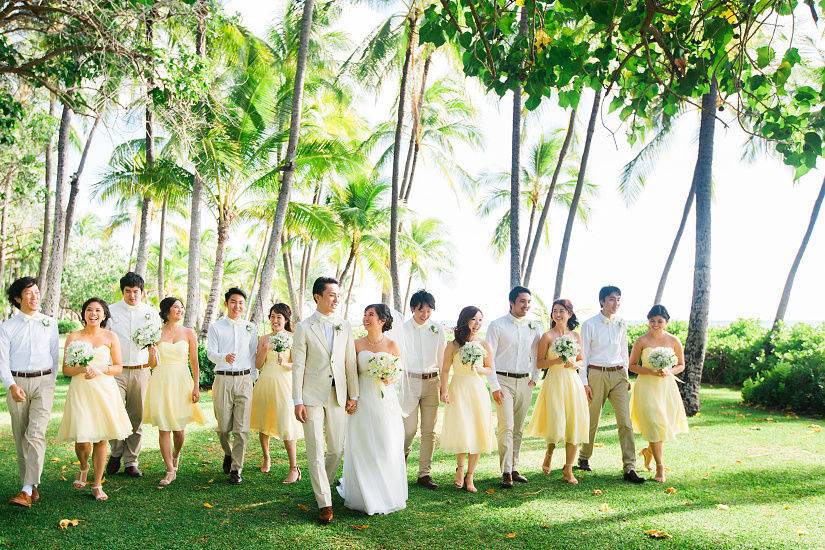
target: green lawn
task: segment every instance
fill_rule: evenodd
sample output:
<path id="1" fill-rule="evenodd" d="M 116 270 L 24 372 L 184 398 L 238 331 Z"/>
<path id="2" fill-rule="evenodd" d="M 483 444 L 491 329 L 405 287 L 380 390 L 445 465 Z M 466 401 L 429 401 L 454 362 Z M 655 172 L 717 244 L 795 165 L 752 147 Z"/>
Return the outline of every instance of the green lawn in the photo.
<path id="1" fill-rule="evenodd" d="M 407 510 L 387 516 L 370 517 L 345 510 L 336 495 L 334 524 L 324 528 L 315 523 L 316 511 L 308 477 L 293 487 L 279 483 L 286 472 L 285 454 L 277 441 L 272 474 L 259 473 L 260 449 L 253 436 L 242 486 L 229 486 L 220 470 L 222 454 L 211 425 L 192 430 L 183 453 L 178 479 L 164 491 L 155 487 L 163 471 L 154 428 L 144 430 L 143 479 L 133 480 L 117 474 L 104 485 L 111 500 L 96 504 L 87 493 L 73 490 L 70 482 L 77 468 L 71 446 L 54 443 L 67 383 L 61 382 L 50 428 L 41 502 L 28 511 L 0 504 L 0 547 L 99 548 L 269 547 L 281 543 L 296 548 L 570 548 L 825 548 L 825 432 L 814 428 L 822 420 L 788 417 L 741 406 L 738 392 L 727 388 L 705 388 L 701 415 L 690 420 L 692 432 L 665 449 L 671 476 L 666 485 L 649 482 L 640 487 L 621 482 L 618 443 L 611 417 L 605 414 L 592 464 L 596 470 L 575 487 L 562 483 L 559 469 L 546 478 L 540 471 L 544 443 L 533 438 L 524 442 L 522 471 L 531 481 L 510 490 L 499 489 L 496 456 L 483 457 L 477 476 L 478 495 L 452 489 L 453 457 L 437 452 L 434 475 L 443 487 L 434 493 L 412 485 Z M 4 499 L 19 489 L 5 398 L 0 406 L 0 485 Z M 673 538 L 653 541 L 643 533 L 650 528 L 664 530 Z M 58 521 L 79 518 L 80 526 L 60 531 Z M 214 425 L 209 395 L 205 395 L 203 410 Z M 299 446 L 299 461 L 304 464 L 303 444 Z M 664 491 L 669 485 L 677 489 L 673 495 Z M 417 465 L 410 463 L 409 473 L 415 475 Z"/>

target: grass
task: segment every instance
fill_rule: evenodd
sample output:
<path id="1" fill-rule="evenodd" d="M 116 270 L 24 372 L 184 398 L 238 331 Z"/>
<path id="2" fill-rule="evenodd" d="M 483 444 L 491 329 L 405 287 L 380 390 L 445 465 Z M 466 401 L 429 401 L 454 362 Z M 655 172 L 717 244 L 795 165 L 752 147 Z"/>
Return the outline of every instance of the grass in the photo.
<path id="1" fill-rule="evenodd" d="M 529 476 L 531 483 L 508 490 L 498 488 L 497 459 L 493 454 L 482 459 L 476 480 L 480 493 L 473 495 L 452 489 L 453 457 L 437 451 L 432 475 L 443 486 L 435 492 L 411 486 L 407 510 L 390 515 L 370 517 L 346 510 L 335 495 L 336 521 L 329 527 L 319 527 L 308 475 L 297 485 L 285 486 L 280 483 L 288 468 L 281 444 L 275 440 L 272 474 L 259 473 L 260 451 L 256 436 L 251 437 L 242 486 L 229 486 L 220 470 L 222 455 L 213 427 L 214 419 L 208 394 L 201 406 L 213 424 L 189 430 L 178 478 L 171 487 L 161 490 L 155 487 L 164 470 L 157 446 L 157 431 L 144 428 L 143 479 L 132 480 L 122 475 L 110 476 L 105 486 L 111 500 L 96 504 L 86 491 L 75 491 L 70 485 L 77 468 L 72 447 L 54 442 L 68 383 L 61 380 L 48 433 L 47 455 L 42 487 L 43 500 L 29 511 L 0 504 L 0 548 L 45 548 L 259 548 L 283 545 L 293 548 L 503 548 L 825 548 L 825 432 L 810 427 L 822 421 L 768 413 L 742 406 L 737 391 L 720 387 L 704 388 L 702 414 L 690 420 L 691 432 L 664 449 L 670 470 L 666 485 L 650 482 L 638 487 L 619 481 L 620 459 L 617 436 L 608 408 L 603 418 L 592 463 L 595 472 L 580 476 L 580 486 L 565 485 L 557 468 L 547 477 L 540 473 L 544 443 L 531 438 L 523 444 L 521 471 Z M 0 407 L 0 487 L 8 497 L 19 489 L 9 418 L 4 398 Z M 643 533 L 652 528 L 666 531 L 672 538 L 654 541 Z M 79 518 L 79 526 L 60 531 L 58 521 Z M 417 469 L 414 448 L 408 470 L 412 479 Z M 299 463 L 305 464 L 302 442 L 299 446 Z M 674 486 L 676 493 L 667 494 L 665 488 Z"/>

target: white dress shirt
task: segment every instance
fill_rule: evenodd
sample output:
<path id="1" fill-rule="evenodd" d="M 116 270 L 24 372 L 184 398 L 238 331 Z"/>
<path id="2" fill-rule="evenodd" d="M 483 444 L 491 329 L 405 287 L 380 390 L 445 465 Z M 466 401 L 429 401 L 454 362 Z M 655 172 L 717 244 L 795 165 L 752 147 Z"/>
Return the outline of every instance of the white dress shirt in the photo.
<path id="1" fill-rule="evenodd" d="M 403 324 L 404 349 L 404 367 L 408 373 L 425 374 L 439 372 L 442 366 L 444 352 L 446 345 L 446 338 L 443 329 L 430 321 L 420 324 L 413 318 Z"/>
<path id="2" fill-rule="evenodd" d="M 491 391 L 496 391 L 500 389 L 497 373 L 498 371 L 517 374 L 529 374 L 532 380 L 537 381 L 540 373 L 536 367 L 537 344 L 542 334 L 542 326 L 539 321 L 525 318 L 520 319 L 508 314 L 491 322 L 487 330 L 486 339 L 493 353 L 493 372 L 487 376 Z"/>
<path id="3" fill-rule="evenodd" d="M 615 316 L 609 319 L 600 313 L 582 323 L 581 331 L 582 345 L 582 363 L 584 368 L 580 369 L 579 373 L 584 384 L 588 385 L 588 365 L 603 367 L 623 366 L 627 372 L 629 361 L 626 321 Z"/>
<path id="4" fill-rule="evenodd" d="M 207 341 L 207 356 L 215 365 L 215 371 L 241 371 L 249 369 L 254 376 L 256 375 L 255 362 L 257 347 L 257 330 L 254 324 L 241 319 L 236 321 L 223 316 L 209 326 Z M 226 363 L 226 355 L 231 353 L 236 355 L 233 364 Z"/>
<path id="5" fill-rule="evenodd" d="M 30 316 L 19 311 L 0 325 L 0 377 L 7 390 L 15 382 L 11 372 L 36 372 L 52 370 L 52 378 L 56 378 L 58 365 L 59 347 L 59 340 L 57 324 L 56 320 L 37 312 Z"/>
<path id="6" fill-rule="evenodd" d="M 331 352 L 333 348 L 335 332 L 334 327 L 336 324 L 340 324 L 341 320 L 333 315 L 326 315 L 317 310 L 316 310 L 314 315 L 318 320 L 326 338 L 327 350 Z"/>
<path id="7" fill-rule="evenodd" d="M 132 336 L 136 330 L 150 324 L 160 326 L 161 320 L 157 311 L 151 305 L 141 302 L 134 306 L 130 306 L 122 300 L 109 306 L 111 317 L 108 328 L 117 334 L 120 343 L 123 366 L 137 366 L 149 364 L 148 348 L 141 348 L 133 341 Z"/>

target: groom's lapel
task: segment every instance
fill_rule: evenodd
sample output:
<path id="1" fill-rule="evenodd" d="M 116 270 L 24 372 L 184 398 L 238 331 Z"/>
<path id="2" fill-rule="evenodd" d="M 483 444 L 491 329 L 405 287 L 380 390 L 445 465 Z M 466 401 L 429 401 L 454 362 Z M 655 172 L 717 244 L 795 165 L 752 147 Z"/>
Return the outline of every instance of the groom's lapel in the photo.
<path id="1" fill-rule="evenodd" d="M 315 335 L 318 341 L 323 349 L 330 353 L 330 350 L 327 349 L 327 340 L 325 335 L 320 325 L 320 321 L 316 318 L 311 321 L 310 327 L 312 331 Z"/>

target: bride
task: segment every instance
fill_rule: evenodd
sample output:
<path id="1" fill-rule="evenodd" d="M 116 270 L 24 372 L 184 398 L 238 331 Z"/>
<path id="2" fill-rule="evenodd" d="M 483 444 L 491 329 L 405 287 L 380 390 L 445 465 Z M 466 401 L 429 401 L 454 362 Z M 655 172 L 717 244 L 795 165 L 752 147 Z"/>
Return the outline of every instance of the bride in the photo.
<path id="1" fill-rule="evenodd" d="M 399 346 L 384 333 L 392 328 L 392 313 L 386 304 L 374 304 L 367 307 L 364 312 L 363 323 L 368 335 L 355 341 L 357 357 L 360 390 L 357 410 L 348 418 L 343 473 L 338 490 L 347 508 L 364 512 L 370 515 L 391 513 L 405 508 L 408 495 L 406 468 L 404 453 L 404 434 L 402 414 L 395 385 L 396 379 L 378 378 L 368 371 L 380 360 L 398 361 L 400 357 Z"/>

